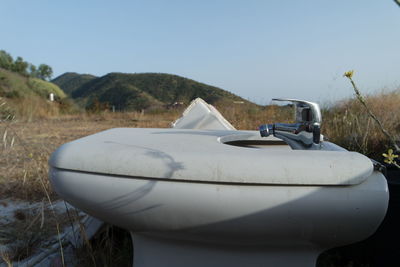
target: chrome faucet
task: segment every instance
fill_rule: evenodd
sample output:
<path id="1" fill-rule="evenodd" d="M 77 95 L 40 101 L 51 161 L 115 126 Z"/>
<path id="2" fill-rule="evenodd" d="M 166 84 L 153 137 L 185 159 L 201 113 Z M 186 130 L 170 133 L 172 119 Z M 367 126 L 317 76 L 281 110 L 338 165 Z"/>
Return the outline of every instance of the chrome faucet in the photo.
<path id="1" fill-rule="evenodd" d="M 292 102 L 295 106 L 295 123 L 290 124 L 282 123 L 264 124 L 259 127 L 260 133 L 262 137 L 266 137 L 272 134 L 272 135 L 283 140 L 287 143 L 294 149 L 300 149 L 309 148 L 312 146 L 319 146 L 321 139 L 320 129 L 321 127 L 321 112 L 318 104 L 312 102 L 294 99 L 272 99 L 276 101 L 285 101 Z"/>

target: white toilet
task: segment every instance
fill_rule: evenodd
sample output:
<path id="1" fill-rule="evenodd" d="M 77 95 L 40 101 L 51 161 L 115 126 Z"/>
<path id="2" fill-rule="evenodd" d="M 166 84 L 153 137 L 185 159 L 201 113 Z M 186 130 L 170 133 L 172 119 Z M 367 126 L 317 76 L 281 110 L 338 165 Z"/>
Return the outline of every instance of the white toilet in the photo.
<path id="1" fill-rule="evenodd" d="M 318 255 L 326 249 L 359 241 L 373 234 L 385 216 L 388 203 L 388 191 L 385 177 L 374 169 L 372 162 L 364 156 L 355 152 L 324 150 L 295 150 L 285 142 L 273 136 L 263 137 L 256 131 L 186 129 L 155 129 L 119 128 L 98 133 L 63 145 L 50 158 L 50 180 L 57 193 L 68 202 L 93 216 L 112 224 L 128 229 L 132 234 L 134 246 L 134 266 L 314 266 Z"/>

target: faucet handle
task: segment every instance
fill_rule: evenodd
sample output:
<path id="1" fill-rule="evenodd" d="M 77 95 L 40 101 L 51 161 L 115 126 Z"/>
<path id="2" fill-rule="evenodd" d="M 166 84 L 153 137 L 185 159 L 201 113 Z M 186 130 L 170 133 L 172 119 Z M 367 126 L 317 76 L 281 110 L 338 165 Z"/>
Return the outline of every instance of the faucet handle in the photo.
<path id="1" fill-rule="evenodd" d="M 281 98 L 275 98 L 271 100 L 278 101 L 285 101 L 292 102 L 295 106 L 295 118 L 296 122 L 301 123 L 307 122 L 312 124 L 315 125 L 320 125 L 322 121 L 322 118 L 320 108 L 318 104 L 313 102 L 302 100 L 295 99 Z"/>

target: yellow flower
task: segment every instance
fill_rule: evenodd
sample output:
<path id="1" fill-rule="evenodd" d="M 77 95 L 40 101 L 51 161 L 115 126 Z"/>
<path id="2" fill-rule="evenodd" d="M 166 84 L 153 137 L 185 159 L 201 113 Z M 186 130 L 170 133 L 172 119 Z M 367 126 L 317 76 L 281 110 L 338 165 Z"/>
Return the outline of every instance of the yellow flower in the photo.
<path id="1" fill-rule="evenodd" d="M 345 72 L 343 76 L 348 78 L 351 79 L 354 73 L 354 70 L 350 70 L 350 71 Z"/>
<path id="2" fill-rule="evenodd" d="M 387 154 L 385 153 L 382 154 L 383 157 L 385 157 L 384 162 L 390 164 L 396 163 L 395 160 L 395 158 L 398 158 L 399 156 L 395 154 L 393 154 L 393 150 L 391 149 L 389 149 Z"/>

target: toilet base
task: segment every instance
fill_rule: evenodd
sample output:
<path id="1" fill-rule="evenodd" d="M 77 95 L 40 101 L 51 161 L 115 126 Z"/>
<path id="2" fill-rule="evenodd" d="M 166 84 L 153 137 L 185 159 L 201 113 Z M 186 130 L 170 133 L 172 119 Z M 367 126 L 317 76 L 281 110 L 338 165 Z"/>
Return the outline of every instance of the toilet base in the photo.
<path id="1" fill-rule="evenodd" d="M 189 241 L 174 240 L 162 238 L 141 234 L 137 234 L 131 233 L 133 241 L 134 253 L 133 267 L 153 267 L 162 266 L 185 267 L 189 266 L 194 267 L 221 267 L 225 266 L 229 267 L 278 266 L 302 266 L 307 267 L 314 266 L 319 255 L 319 251 L 310 248 L 302 247 L 288 247 L 284 248 L 268 247 L 209 244 Z"/>

